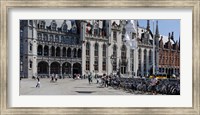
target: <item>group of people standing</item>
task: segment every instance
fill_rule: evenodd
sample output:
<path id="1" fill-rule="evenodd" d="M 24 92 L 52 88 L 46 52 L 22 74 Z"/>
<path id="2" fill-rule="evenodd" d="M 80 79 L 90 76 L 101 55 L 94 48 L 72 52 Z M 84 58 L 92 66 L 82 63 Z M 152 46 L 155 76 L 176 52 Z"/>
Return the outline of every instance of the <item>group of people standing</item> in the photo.
<path id="1" fill-rule="evenodd" d="M 52 74 L 51 77 L 51 81 L 49 82 L 57 82 L 58 79 L 58 75 L 56 74 Z"/>
<path id="2" fill-rule="evenodd" d="M 87 76 L 88 80 L 88 83 L 91 84 L 92 83 L 94 78 L 96 79 L 96 83 L 99 84 L 101 84 L 102 87 L 108 87 L 110 85 L 111 79 L 111 75 L 109 76 L 105 74 L 102 75 L 104 76 L 93 75 L 91 71 Z"/>

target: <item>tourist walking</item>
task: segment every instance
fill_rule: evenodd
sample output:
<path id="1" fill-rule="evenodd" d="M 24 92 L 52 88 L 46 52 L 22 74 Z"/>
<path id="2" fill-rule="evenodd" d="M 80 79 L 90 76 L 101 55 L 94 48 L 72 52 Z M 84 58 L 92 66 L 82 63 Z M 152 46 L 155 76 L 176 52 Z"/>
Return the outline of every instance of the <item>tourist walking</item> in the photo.
<path id="1" fill-rule="evenodd" d="M 91 82 L 91 74 L 88 74 L 88 81 L 90 85 Z"/>
<path id="2" fill-rule="evenodd" d="M 36 89 L 37 87 L 40 88 L 40 81 L 39 77 L 37 77 L 37 80 Z"/>

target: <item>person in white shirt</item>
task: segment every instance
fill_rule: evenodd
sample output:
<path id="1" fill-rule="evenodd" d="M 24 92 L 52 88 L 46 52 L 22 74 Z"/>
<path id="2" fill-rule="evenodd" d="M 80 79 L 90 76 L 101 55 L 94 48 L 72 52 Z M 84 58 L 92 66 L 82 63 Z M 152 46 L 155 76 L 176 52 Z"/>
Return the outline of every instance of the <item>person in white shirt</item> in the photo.
<path id="1" fill-rule="evenodd" d="M 150 84 L 152 87 L 152 91 L 153 95 L 157 93 L 156 90 L 156 86 L 158 82 L 158 81 L 155 75 L 154 75 L 152 79 L 151 78 L 151 83 Z"/>

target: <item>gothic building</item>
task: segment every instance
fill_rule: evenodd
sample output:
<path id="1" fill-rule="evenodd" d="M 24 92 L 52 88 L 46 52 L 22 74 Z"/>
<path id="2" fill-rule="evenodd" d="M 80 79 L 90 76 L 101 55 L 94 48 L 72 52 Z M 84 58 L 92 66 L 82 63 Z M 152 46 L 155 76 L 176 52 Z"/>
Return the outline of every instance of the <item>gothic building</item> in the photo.
<path id="1" fill-rule="evenodd" d="M 179 76 L 180 72 L 180 39 L 179 42 L 174 40 L 174 35 L 173 31 L 171 35 L 170 36 L 170 32 L 168 38 L 166 35 L 165 39 L 165 41 L 163 36 L 161 36 L 161 38 L 159 42 L 159 72 L 162 73 L 163 73 L 169 76 L 170 75 L 175 74 L 173 75 Z"/>
<path id="2" fill-rule="evenodd" d="M 108 74 L 118 74 L 123 77 L 130 76 L 146 76 L 154 73 L 158 73 L 162 72 L 170 75 L 173 73 L 179 74 L 180 42 L 173 42 L 173 34 L 167 38 L 159 35 L 158 23 L 156 23 L 156 30 L 154 35 L 150 28 L 150 24 L 148 19 L 146 28 L 140 27 L 136 20 L 69 20 L 20 20 L 20 75 L 24 77 L 41 76 L 47 76 L 51 74 L 57 74 L 61 76 L 67 76 L 75 74 L 88 74 L 91 72 L 99 75 Z M 135 44 L 134 47 L 130 44 L 133 40 Z"/>
<path id="3" fill-rule="evenodd" d="M 52 20 L 49 25 L 47 25 L 45 20 L 21 20 L 20 23 L 20 72 L 21 76 L 26 77 L 30 77 L 40 75 L 61 74 L 59 75 L 67 74 L 71 74 L 72 71 L 77 73 L 81 73 L 82 51 L 80 36 L 80 22 L 78 21 L 70 21 L 71 28 L 69 29 L 65 19 L 62 24 L 58 26 L 55 20 Z"/>

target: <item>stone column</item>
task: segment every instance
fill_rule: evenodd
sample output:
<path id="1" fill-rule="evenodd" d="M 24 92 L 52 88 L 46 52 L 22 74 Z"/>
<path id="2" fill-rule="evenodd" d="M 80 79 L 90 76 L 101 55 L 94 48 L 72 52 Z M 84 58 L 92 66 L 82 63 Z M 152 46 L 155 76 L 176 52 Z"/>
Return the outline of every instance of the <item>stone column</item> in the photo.
<path id="1" fill-rule="evenodd" d="M 60 75 L 62 78 L 62 65 L 60 65 Z"/>
<path id="2" fill-rule="evenodd" d="M 60 57 L 64 57 L 61 55 L 63 55 L 62 51 L 63 49 L 64 48 L 60 47 Z"/>
<path id="3" fill-rule="evenodd" d="M 42 45 L 42 56 L 44 56 L 44 45 Z"/>
<path id="4" fill-rule="evenodd" d="M 49 45 L 49 58 L 51 55 L 51 47 Z"/>
<path id="5" fill-rule="evenodd" d="M 73 63 L 71 63 L 71 77 L 73 77 Z"/>
<path id="6" fill-rule="evenodd" d="M 55 50 L 54 54 L 55 52 L 54 57 L 56 57 L 56 48 L 57 48 L 56 46 L 54 52 Z"/>

